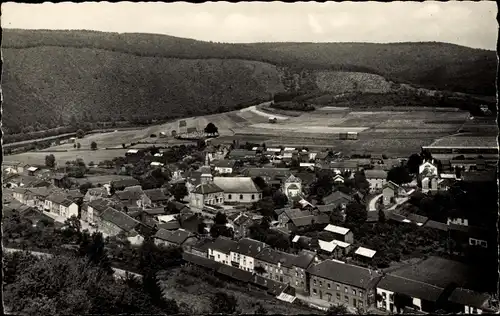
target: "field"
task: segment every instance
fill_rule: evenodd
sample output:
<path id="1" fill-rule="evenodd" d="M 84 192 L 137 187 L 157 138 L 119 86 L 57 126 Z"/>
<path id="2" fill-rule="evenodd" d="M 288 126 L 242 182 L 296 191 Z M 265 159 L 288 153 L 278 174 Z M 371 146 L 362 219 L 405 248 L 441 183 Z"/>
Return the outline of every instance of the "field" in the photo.
<path id="1" fill-rule="evenodd" d="M 464 141 L 471 142 L 464 136 L 454 136 L 465 123 L 471 124 L 468 120 L 468 113 L 462 111 L 427 108 L 414 109 L 401 107 L 398 111 L 369 111 L 329 108 L 303 114 L 298 117 L 287 117 L 282 115 L 277 123 L 269 123 L 269 114 L 259 110 L 260 106 L 225 113 L 185 119 L 188 127 L 195 127 L 201 132 L 210 121 L 218 127 L 220 137 L 212 140 L 213 144 L 230 143 L 235 140 L 273 145 L 306 146 L 312 148 L 330 148 L 349 154 L 357 153 L 370 154 L 385 154 L 394 157 L 407 157 L 413 153 L 420 151 L 421 146 L 427 146 L 439 139 L 444 142 L 452 142 L 457 145 Z M 45 155 L 52 152 L 60 163 L 80 157 L 87 162 L 97 162 L 124 155 L 126 150 L 121 148 L 123 143 L 129 146 L 131 142 L 142 142 L 133 148 L 142 148 L 154 145 L 158 147 L 170 145 L 177 145 L 190 142 L 176 140 L 170 136 L 173 130 L 178 131 L 178 120 L 142 129 L 92 134 L 77 140 L 82 146 L 81 150 L 74 149 L 72 143 L 56 146 L 37 152 L 32 152 L 9 156 L 8 160 L 15 160 L 33 164 L 43 164 Z M 338 140 L 338 132 L 358 132 L 358 140 Z M 160 131 L 166 133 L 166 138 L 150 138 L 151 134 L 159 135 Z M 97 142 L 98 150 L 94 151 L 89 150 L 92 141 Z M 486 142 L 478 138 L 477 144 Z M 105 150 L 105 148 L 116 148 L 112 150 Z"/>

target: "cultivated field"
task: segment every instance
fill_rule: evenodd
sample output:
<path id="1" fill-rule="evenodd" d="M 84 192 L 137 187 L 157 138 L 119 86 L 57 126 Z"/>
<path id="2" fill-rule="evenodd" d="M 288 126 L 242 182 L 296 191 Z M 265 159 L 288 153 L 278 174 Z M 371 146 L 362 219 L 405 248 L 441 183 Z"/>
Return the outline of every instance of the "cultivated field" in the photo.
<path id="1" fill-rule="evenodd" d="M 229 143 L 235 140 L 273 145 L 306 146 L 312 148 L 329 148 L 349 154 L 357 153 L 374 154 L 384 154 L 393 156 L 404 157 L 419 151 L 421 146 L 429 145 L 437 140 L 458 145 L 464 142 L 472 142 L 477 145 L 483 143 L 492 144 L 497 142 L 493 139 L 481 137 L 468 139 L 464 136 L 450 137 L 467 123 L 467 127 L 473 124 L 468 118 L 468 113 L 454 109 L 414 108 L 401 107 L 398 111 L 386 111 L 363 110 L 350 111 L 346 108 L 324 108 L 295 117 L 281 115 L 277 123 L 269 123 L 269 118 L 274 115 L 261 111 L 258 106 L 225 113 L 185 119 L 188 127 L 195 127 L 201 131 L 211 122 L 217 126 L 220 134 L 219 138 L 211 140 L 214 144 Z M 159 146 L 186 144 L 186 141 L 176 140 L 170 136 L 173 130 L 178 131 L 178 121 L 171 122 L 142 129 L 93 134 L 77 140 L 82 146 L 82 150 L 73 149 L 73 144 L 66 144 L 49 148 L 39 152 L 32 152 L 9 156 L 8 160 L 16 160 L 31 164 L 43 164 L 46 154 L 53 153 L 59 163 L 79 157 L 88 162 L 97 162 L 124 155 L 127 150 L 121 149 L 122 144 L 129 144 L 133 142 L 143 142 L 132 148 L 142 148 L 152 145 Z M 358 140 L 338 140 L 338 133 L 359 132 Z M 151 133 L 159 136 L 160 131 L 166 133 L 166 138 L 150 138 Z M 94 151 L 89 150 L 92 141 L 97 142 L 98 150 Z M 118 148 L 113 150 L 105 150 L 105 148 Z M 67 152 L 56 152 L 59 150 L 67 150 Z M 483 123 L 475 125 L 481 127 Z"/>

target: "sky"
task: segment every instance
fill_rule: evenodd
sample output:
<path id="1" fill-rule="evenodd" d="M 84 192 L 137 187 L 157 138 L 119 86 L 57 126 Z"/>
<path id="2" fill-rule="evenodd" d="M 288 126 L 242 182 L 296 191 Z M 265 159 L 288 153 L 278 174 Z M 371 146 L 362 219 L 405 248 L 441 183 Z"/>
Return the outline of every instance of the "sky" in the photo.
<path id="1" fill-rule="evenodd" d="M 66 2 L 62 3 L 20 4 L 9 2 L 2 4 L 2 17 L 1 24 L 3 28 L 38 29 L 80 29 L 126 33 L 149 33 L 164 34 L 207 41 L 237 43 L 264 42 L 372 42 L 379 43 L 425 41 L 447 42 L 475 48 L 496 50 L 498 27 L 496 19 L 497 7 L 495 1 L 401 2 L 329 2 L 325 3 L 305 2 L 286 3 L 276 2 L 242 2 L 238 3 L 218 2 L 211 2 L 196 4 L 184 2 L 166 3 L 157 2 L 141 3 L 122 2 L 118 3 L 99 2 L 76 3 Z"/>

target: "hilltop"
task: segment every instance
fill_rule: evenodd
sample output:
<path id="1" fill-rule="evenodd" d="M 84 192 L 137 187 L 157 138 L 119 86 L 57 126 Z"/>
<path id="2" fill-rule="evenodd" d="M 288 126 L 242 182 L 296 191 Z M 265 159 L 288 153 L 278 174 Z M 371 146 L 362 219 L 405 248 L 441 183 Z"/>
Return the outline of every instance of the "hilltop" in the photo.
<path id="1" fill-rule="evenodd" d="M 4 128 L 6 133 L 43 129 L 68 124 L 72 121 L 121 121 L 142 118 L 166 118 L 214 113 L 235 108 L 253 101 L 267 100 L 276 93 L 299 91 L 322 93 L 342 93 L 352 91 L 375 93 L 387 93 L 394 83 L 404 83 L 423 88 L 453 91 L 482 95 L 495 95 L 496 52 L 442 43 L 408 43 L 386 44 L 354 43 L 281 43 L 223 44 L 152 34 L 124 34 L 87 31 L 57 31 L 39 30 L 35 31 L 4 29 L 2 45 L 4 64 L 3 74 L 4 112 Z"/>

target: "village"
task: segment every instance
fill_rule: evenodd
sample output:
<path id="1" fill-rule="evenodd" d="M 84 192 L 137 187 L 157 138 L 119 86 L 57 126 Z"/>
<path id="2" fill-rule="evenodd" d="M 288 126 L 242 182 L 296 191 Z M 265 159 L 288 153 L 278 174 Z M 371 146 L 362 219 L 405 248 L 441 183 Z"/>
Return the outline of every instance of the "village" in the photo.
<path id="1" fill-rule="evenodd" d="M 428 151 L 418 148 L 411 157 L 399 158 L 354 155 L 350 157 L 332 149 L 314 151 L 307 148 L 276 147 L 235 141 L 225 145 L 212 145 L 209 138 L 190 145 L 162 146 L 128 150 L 127 155 L 96 164 L 77 159 L 73 161 L 57 161 L 48 154 L 45 165 L 26 165 L 16 162 L 3 161 L 3 197 L 4 217 L 16 215 L 28 219 L 35 227 L 50 222 L 62 228 L 74 219 L 90 232 L 100 232 L 103 236 L 127 240 L 137 247 L 150 237 L 160 247 L 181 247 L 184 261 L 258 288 L 279 300 L 291 303 L 298 301 L 320 310 L 342 305 L 350 313 L 429 313 L 441 311 L 476 314 L 493 312 L 497 309 L 496 285 L 486 282 L 487 269 L 482 263 L 496 251 L 495 206 L 489 208 L 484 201 L 492 199 L 496 204 L 496 190 L 491 191 L 496 166 L 480 156 L 474 159 L 459 157 L 437 160 Z M 6 235 L 6 247 L 23 248 L 23 241 Z M 481 210 L 471 208 L 478 200 L 485 203 Z"/>

